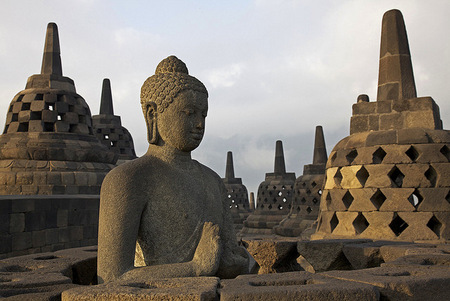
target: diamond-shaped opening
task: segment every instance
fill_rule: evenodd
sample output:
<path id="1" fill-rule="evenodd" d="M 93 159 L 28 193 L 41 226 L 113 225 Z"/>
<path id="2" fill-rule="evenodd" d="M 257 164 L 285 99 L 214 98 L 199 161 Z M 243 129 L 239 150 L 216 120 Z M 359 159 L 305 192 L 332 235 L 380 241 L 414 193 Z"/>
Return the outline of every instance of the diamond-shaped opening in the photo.
<path id="1" fill-rule="evenodd" d="M 306 183 L 304 182 L 303 181 L 301 185 L 304 187 L 306 186 Z"/>
<path id="2" fill-rule="evenodd" d="M 272 209 L 272 206 L 271 203 L 268 207 L 268 209 Z"/>
<path id="3" fill-rule="evenodd" d="M 372 196 L 370 199 L 370 200 L 377 209 L 378 211 L 386 199 L 386 196 L 382 193 L 380 189 L 377 189 L 377 190 Z"/>
<path id="4" fill-rule="evenodd" d="M 445 199 L 446 199 L 449 204 L 450 202 L 450 192 L 449 190 L 448 194 L 447 194 Z"/>
<path id="5" fill-rule="evenodd" d="M 322 190 L 320 188 L 318 191 L 319 196 L 320 195 L 322 195 Z"/>
<path id="6" fill-rule="evenodd" d="M 317 185 L 315 181 L 314 180 L 311 184 L 312 189 L 313 188 Z"/>
<path id="7" fill-rule="evenodd" d="M 269 191 L 269 196 L 272 196 L 272 191 Z"/>
<path id="8" fill-rule="evenodd" d="M 423 197 L 419 192 L 417 189 L 408 197 L 408 201 L 417 209 L 418 205 L 423 201 Z"/>
<path id="9" fill-rule="evenodd" d="M 312 208 L 308 206 L 306 210 L 308 213 L 308 214 L 312 212 Z"/>
<path id="10" fill-rule="evenodd" d="M 326 200 L 327 208 L 330 206 L 332 201 L 331 194 L 332 193 L 328 192 L 326 198 L 325 198 Z"/>
<path id="11" fill-rule="evenodd" d="M 368 221 L 367 220 L 361 212 L 360 212 L 353 222 L 354 223 L 352 223 L 357 234 L 361 234 L 369 225 Z"/>
<path id="12" fill-rule="evenodd" d="M 280 204 L 278 207 L 279 210 L 282 210 L 283 208 L 284 207 Z"/>
<path id="13" fill-rule="evenodd" d="M 358 171 L 356 174 L 356 176 L 361 185 L 364 187 L 367 180 L 369 176 L 369 174 L 367 170 L 366 170 L 364 166 L 362 166 Z"/>
<path id="14" fill-rule="evenodd" d="M 260 207 L 261 208 L 263 209 L 264 207 L 263 203 Z"/>
<path id="15" fill-rule="evenodd" d="M 351 151 L 346 155 L 346 157 L 348 164 L 352 164 L 352 163 L 357 156 L 358 154 L 356 150 L 355 149 Z"/>
<path id="16" fill-rule="evenodd" d="M 404 175 L 395 165 L 388 174 L 388 176 L 391 180 L 393 186 L 396 187 L 401 188 L 403 183 Z"/>
<path id="17" fill-rule="evenodd" d="M 281 189 L 284 190 L 287 188 L 283 185 Z"/>
<path id="18" fill-rule="evenodd" d="M 285 203 L 287 202 L 287 199 L 285 198 L 284 197 L 282 201 Z"/>
<path id="19" fill-rule="evenodd" d="M 414 146 L 412 146 L 404 153 L 414 162 L 415 162 L 419 156 L 419 153 Z"/>
<path id="20" fill-rule="evenodd" d="M 300 213 L 300 209 L 301 210 L 299 206 L 298 205 L 296 209 L 298 213 L 299 211 Z"/>
<path id="21" fill-rule="evenodd" d="M 273 190 L 276 190 L 277 187 L 275 186 L 273 186 Z"/>
<path id="22" fill-rule="evenodd" d="M 396 236 L 398 236 L 409 226 L 396 212 L 393 219 L 389 225 L 389 226 Z"/>
<path id="23" fill-rule="evenodd" d="M 340 184 L 342 180 L 342 178 L 343 178 L 339 168 L 334 176 L 334 180 L 336 185 L 339 186 L 340 186 Z"/>
<path id="24" fill-rule="evenodd" d="M 37 94 L 36 93 L 35 100 L 43 100 L 43 94 Z"/>
<path id="25" fill-rule="evenodd" d="M 386 155 L 386 152 L 380 147 L 373 153 L 372 160 L 373 160 L 373 164 L 378 164 L 382 163 L 383 160 Z"/>
<path id="26" fill-rule="evenodd" d="M 278 196 L 282 196 L 282 192 L 280 190 L 278 193 Z"/>
<path id="27" fill-rule="evenodd" d="M 330 224 L 331 232 L 333 232 L 339 223 L 339 221 L 336 215 L 336 213 L 334 213 L 330 221 Z"/>
<path id="28" fill-rule="evenodd" d="M 303 197 L 301 200 L 302 203 L 305 203 L 306 201 L 307 200 Z"/>
<path id="29" fill-rule="evenodd" d="M 318 202 L 319 201 L 315 198 L 312 199 L 314 200 L 312 200 L 314 204 L 317 204 Z"/>
<path id="30" fill-rule="evenodd" d="M 431 165 L 425 173 L 425 176 L 429 181 L 432 187 L 435 187 L 436 185 L 437 177 L 437 173 L 435 169 L 434 169 Z"/>
<path id="31" fill-rule="evenodd" d="M 354 198 L 348 190 L 344 195 L 342 199 L 343 202 L 346 208 L 348 209 L 352 203 L 354 199 Z"/>
<path id="32" fill-rule="evenodd" d="M 266 198 L 264 198 L 264 202 L 267 203 L 268 201 L 268 199 Z"/>
<path id="33" fill-rule="evenodd" d="M 311 194 L 311 190 L 309 189 L 307 189 L 306 192 L 306 194 L 310 195 Z"/>
<path id="34" fill-rule="evenodd" d="M 444 145 L 440 150 L 441 153 L 446 157 L 449 162 L 450 162 L 450 150 L 448 146 L 446 145 Z"/>
<path id="35" fill-rule="evenodd" d="M 277 201 L 277 199 L 275 198 L 273 198 L 272 202 L 275 204 Z"/>
<path id="36" fill-rule="evenodd" d="M 440 233 L 442 225 L 442 223 L 433 215 L 430 219 L 428 223 L 427 222 L 427 227 L 428 227 L 439 237 L 440 237 Z"/>

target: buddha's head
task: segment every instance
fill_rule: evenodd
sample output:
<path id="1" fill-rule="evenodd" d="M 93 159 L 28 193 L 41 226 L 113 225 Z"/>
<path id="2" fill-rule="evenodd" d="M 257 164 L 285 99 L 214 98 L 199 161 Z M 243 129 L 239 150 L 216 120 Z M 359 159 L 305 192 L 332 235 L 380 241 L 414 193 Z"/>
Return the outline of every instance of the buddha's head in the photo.
<path id="1" fill-rule="evenodd" d="M 205 120 L 208 108 L 208 93 L 204 85 L 197 79 L 188 74 L 188 70 L 185 64 L 175 56 L 170 56 L 158 64 L 154 75 L 148 78 L 144 83 L 141 89 L 141 104 L 146 122 L 148 135 L 148 141 L 150 144 L 163 145 L 168 145 L 182 151 L 189 152 L 198 147 L 203 137 L 205 126 Z"/>

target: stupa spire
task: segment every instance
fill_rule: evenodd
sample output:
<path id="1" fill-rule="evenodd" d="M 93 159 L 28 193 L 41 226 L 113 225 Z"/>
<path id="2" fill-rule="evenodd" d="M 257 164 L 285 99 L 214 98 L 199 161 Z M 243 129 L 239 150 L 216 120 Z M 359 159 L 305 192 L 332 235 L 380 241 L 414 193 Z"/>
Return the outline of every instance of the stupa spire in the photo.
<path id="1" fill-rule="evenodd" d="M 60 55 L 60 48 L 58 30 L 56 23 L 49 23 L 47 27 L 46 37 L 45 41 L 43 57 L 41 70 L 41 74 L 51 74 L 58 75 L 62 76 L 62 67 Z"/>
<path id="2" fill-rule="evenodd" d="M 285 174 L 286 172 L 284 155 L 282 142 L 283 141 L 279 140 L 277 141 L 276 142 L 276 149 L 275 156 L 274 173 L 276 174 Z"/>
<path id="3" fill-rule="evenodd" d="M 232 152 L 230 151 L 227 152 L 227 156 L 226 169 L 225 178 L 229 179 L 233 179 L 235 177 L 234 170 L 233 159 Z"/>
<path id="4" fill-rule="evenodd" d="M 314 149 L 313 158 L 313 164 L 326 164 L 327 158 L 327 154 L 324 137 L 323 130 L 322 126 L 316 126 L 315 139 Z"/>
<path id="5" fill-rule="evenodd" d="M 379 69 L 378 90 L 377 101 L 394 100 L 400 100 L 413 98 L 417 97 L 412 66 L 408 40 L 406 30 L 402 13 L 398 10 L 394 9 L 386 12 L 383 17 L 382 24 Z"/>
<path id="6" fill-rule="evenodd" d="M 114 115 L 113 108 L 112 95 L 110 81 L 110 80 L 106 78 L 102 80 L 104 81 L 103 82 L 100 109 L 100 114 L 110 115 Z"/>

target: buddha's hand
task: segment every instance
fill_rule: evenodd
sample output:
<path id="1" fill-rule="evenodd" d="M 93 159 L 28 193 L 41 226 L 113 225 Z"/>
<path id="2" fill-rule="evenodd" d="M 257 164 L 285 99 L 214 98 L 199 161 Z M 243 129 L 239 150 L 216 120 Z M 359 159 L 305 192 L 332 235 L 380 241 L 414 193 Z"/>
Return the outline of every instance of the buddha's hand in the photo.
<path id="1" fill-rule="evenodd" d="M 222 249 L 220 243 L 219 226 L 210 222 L 206 222 L 203 226 L 202 235 L 199 242 L 194 255 L 192 262 L 193 262 L 195 271 L 197 276 L 211 276 L 215 274 L 218 269 L 222 252 Z"/>

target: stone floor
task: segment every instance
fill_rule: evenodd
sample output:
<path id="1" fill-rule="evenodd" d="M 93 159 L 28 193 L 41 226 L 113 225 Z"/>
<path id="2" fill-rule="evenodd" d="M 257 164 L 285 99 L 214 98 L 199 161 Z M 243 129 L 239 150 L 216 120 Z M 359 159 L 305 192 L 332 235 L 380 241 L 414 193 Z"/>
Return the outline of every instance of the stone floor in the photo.
<path id="1" fill-rule="evenodd" d="M 72 300 L 283 300 L 446 300 L 450 294 L 450 244 L 440 242 L 426 243 L 417 242 L 379 241 L 364 239 L 300 241 L 293 238 L 288 240 L 271 236 L 256 238 L 243 238 L 241 242 L 255 259 L 251 267 L 253 274 L 239 276 L 234 279 L 224 280 L 214 277 L 180 278 L 155 280 L 142 279 L 139 283 L 120 281 L 104 285 L 96 285 L 96 247 L 85 247 L 4 259 L 0 261 L 0 297 L 10 300 Z"/>

